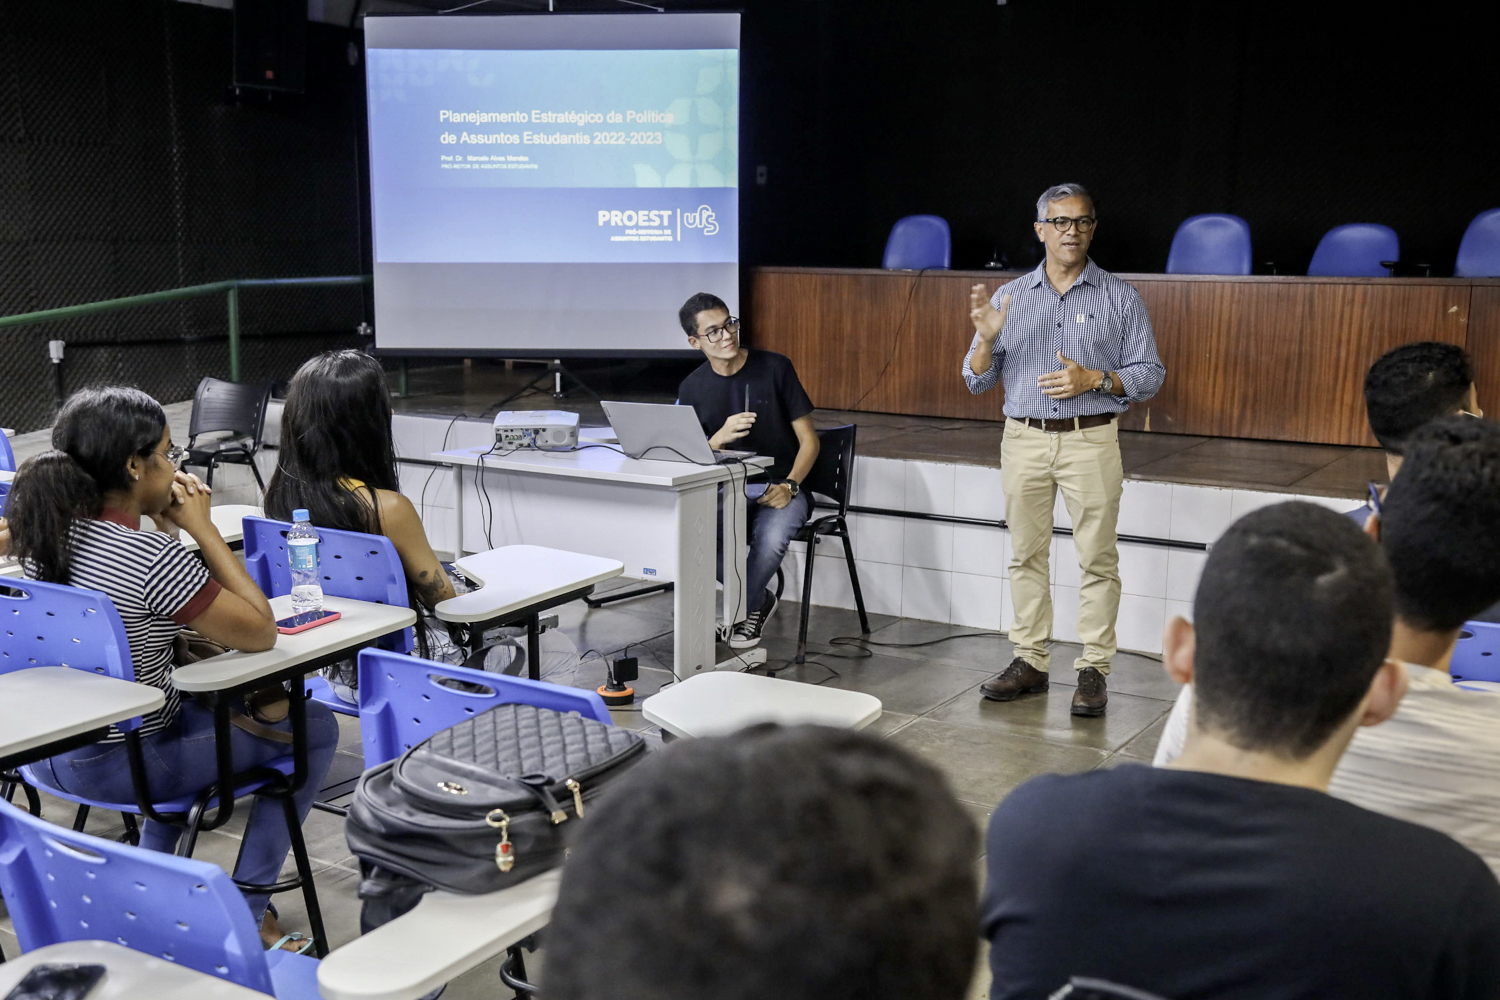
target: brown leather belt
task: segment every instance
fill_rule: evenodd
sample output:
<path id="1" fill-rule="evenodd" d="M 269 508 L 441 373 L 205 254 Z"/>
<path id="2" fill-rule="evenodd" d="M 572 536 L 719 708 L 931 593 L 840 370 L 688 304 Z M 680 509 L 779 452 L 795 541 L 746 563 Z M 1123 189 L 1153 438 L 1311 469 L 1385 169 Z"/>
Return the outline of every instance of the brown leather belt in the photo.
<path id="1" fill-rule="evenodd" d="M 1085 429 L 1104 425 L 1114 420 L 1117 416 L 1114 412 L 1063 419 L 1021 418 L 1021 422 L 1029 427 L 1053 433 Z"/>

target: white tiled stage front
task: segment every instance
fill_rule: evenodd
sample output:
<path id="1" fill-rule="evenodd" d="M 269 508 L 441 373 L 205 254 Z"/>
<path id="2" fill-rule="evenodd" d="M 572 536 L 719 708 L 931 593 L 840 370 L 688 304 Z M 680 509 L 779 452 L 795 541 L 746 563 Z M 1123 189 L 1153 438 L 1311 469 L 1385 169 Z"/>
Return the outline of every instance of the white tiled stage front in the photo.
<path id="1" fill-rule="evenodd" d="M 868 611 L 987 629 L 1007 630 L 1012 617 L 1008 576 L 1009 532 L 995 527 L 934 522 L 874 514 L 850 515 L 858 573 Z M 862 456 L 856 460 L 853 505 L 993 520 L 1004 519 L 1004 501 L 998 467 Z M 1342 513 L 1358 504 L 1350 499 L 1126 479 L 1119 525 L 1120 534 L 1195 542 L 1211 542 L 1235 519 L 1258 507 L 1292 498 L 1320 503 Z M 1205 553 L 1122 541 L 1120 552 L 1123 591 L 1118 622 L 1118 644 L 1122 649 L 1155 654 L 1160 652 L 1162 627 L 1170 614 L 1187 615 Z M 398 456 L 425 459 L 445 448 L 481 446 L 492 440 L 490 423 L 471 419 L 397 414 L 393 423 Z M 434 548 L 453 551 L 453 477 L 448 470 L 402 465 L 401 489 L 419 508 Z M 1076 642 L 1079 572 L 1071 538 L 1055 535 L 1051 552 L 1055 638 Z M 835 538 L 820 544 L 812 596 L 814 604 L 851 608 L 855 605 L 840 545 Z M 786 598 L 800 598 L 803 546 L 795 543 L 784 565 Z M 471 480 L 466 476 L 466 539 L 482 539 L 481 508 Z M 1071 526 L 1060 496 L 1054 514 L 1058 527 Z"/>

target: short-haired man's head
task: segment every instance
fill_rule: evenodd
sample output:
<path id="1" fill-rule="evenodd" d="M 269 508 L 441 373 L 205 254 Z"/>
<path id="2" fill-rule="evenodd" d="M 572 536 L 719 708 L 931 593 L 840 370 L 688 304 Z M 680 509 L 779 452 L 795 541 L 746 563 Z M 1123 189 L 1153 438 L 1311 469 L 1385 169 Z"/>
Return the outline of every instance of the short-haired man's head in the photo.
<path id="1" fill-rule="evenodd" d="M 1194 675 L 1197 724 L 1245 751 L 1270 752 L 1289 759 L 1304 759 L 1324 744 L 1357 707 L 1388 652 L 1393 619 L 1391 574 L 1381 550 L 1350 519 L 1318 505 L 1290 501 L 1257 510 L 1235 522 L 1211 548 L 1196 593 Z"/>
<path id="2" fill-rule="evenodd" d="M 1036 207 L 1037 213 L 1036 217 L 1037 221 L 1041 221 L 1047 217 L 1047 208 L 1048 204 L 1075 197 L 1086 199 L 1089 204 L 1089 210 L 1091 214 L 1097 215 L 1093 198 L 1083 185 L 1075 183 L 1065 183 L 1049 187 L 1038 199 Z"/>
<path id="3" fill-rule="evenodd" d="M 910 997 L 959 1000 L 966 992 L 975 960 L 977 831 L 936 770 L 898 747 L 868 734 L 820 727 L 761 727 L 725 737 L 679 742 L 652 756 L 588 812 L 570 856 L 548 934 L 544 979 L 549 1000 L 892 1000 Z"/>
<path id="4" fill-rule="evenodd" d="M 711 293 L 699 292 L 690 297 L 679 310 L 679 320 L 687 336 L 694 337 L 698 334 L 697 318 L 700 313 L 711 310 L 722 310 L 727 314 L 728 308 L 724 301 Z"/>
<path id="5" fill-rule="evenodd" d="M 1431 420 L 1458 412 L 1468 404 L 1470 389 L 1474 380 L 1470 359 L 1463 348 L 1447 343 L 1427 341 L 1404 344 L 1388 352 L 1375 361 L 1365 377 L 1364 392 L 1368 421 L 1374 435 L 1387 453 L 1402 456 L 1406 439 L 1419 427 Z"/>
<path id="6" fill-rule="evenodd" d="M 1395 580 L 1395 605 L 1398 616 L 1411 627 L 1432 631 L 1453 630 L 1500 599 L 1500 425 L 1463 415 L 1440 418 L 1425 425 L 1408 437 L 1402 471 L 1392 482 L 1380 509 L 1380 540 L 1390 562 Z"/>

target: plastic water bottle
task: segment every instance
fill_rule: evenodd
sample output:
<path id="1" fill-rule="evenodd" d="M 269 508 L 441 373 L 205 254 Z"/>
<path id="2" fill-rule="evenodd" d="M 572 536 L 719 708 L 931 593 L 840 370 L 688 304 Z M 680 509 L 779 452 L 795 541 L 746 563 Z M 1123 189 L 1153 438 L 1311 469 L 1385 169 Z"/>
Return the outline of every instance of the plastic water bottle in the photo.
<path id="1" fill-rule="evenodd" d="M 293 513 L 294 525 L 287 535 L 288 560 L 292 578 L 292 610 L 294 615 L 323 610 L 323 594 L 320 582 L 318 545 L 319 535 L 311 524 L 308 509 L 295 509 Z"/>

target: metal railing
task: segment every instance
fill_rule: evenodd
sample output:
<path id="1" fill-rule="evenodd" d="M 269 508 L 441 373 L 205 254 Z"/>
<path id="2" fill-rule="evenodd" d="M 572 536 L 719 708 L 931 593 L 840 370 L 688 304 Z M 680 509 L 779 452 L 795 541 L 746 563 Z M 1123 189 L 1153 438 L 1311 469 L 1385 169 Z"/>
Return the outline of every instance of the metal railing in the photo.
<path id="1" fill-rule="evenodd" d="M 370 274 L 341 276 L 265 279 L 234 279 L 26 313 L 0 317 L 0 329 L 17 326 L 55 322 L 110 311 L 175 301 L 222 293 L 226 296 L 227 320 L 230 362 L 230 381 L 239 382 L 241 373 L 239 290 L 245 288 L 357 285 L 372 282 Z M 52 357 L 55 366 L 61 362 L 61 351 L 54 351 Z"/>

